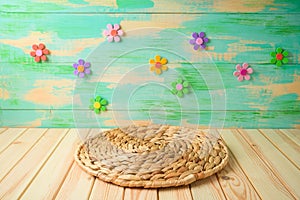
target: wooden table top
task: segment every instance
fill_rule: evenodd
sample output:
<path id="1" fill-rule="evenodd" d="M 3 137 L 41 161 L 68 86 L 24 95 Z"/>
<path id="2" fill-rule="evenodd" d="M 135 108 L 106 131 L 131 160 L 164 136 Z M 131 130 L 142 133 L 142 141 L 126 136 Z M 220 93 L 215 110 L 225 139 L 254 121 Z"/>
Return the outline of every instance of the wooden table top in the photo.
<path id="1" fill-rule="evenodd" d="M 230 160 L 227 166 L 220 172 L 210 177 L 187 186 L 159 189 L 125 188 L 101 181 L 82 171 L 74 161 L 73 156 L 76 147 L 80 142 L 77 129 L 11 128 L 0 128 L 0 199 L 96 199 L 119 200 L 135 199 L 172 200 L 222 199 L 300 199 L 300 186 L 300 129 L 228 129 L 218 130 L 220 134 L 230 149 Z M 95 129 L 89 129 L 90 134 L 98 131 Z"/>

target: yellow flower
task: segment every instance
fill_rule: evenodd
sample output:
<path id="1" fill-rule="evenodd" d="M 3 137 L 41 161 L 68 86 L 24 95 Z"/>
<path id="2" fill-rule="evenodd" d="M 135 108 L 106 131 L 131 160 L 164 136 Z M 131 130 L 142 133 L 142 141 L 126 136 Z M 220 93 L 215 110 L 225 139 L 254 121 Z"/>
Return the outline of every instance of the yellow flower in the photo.
<path id="1" fill-rule="evenodd" d="M 162 71 L 165 71 L 169 68 L 164 64 L 168 64 L 166 63 L 168 62 L 166 58 L 162 58 L 158 55 L 155 56 L 155 61 L 154 59 L 150 59 L 149 62 L 151 65 L 150 70 L 155 72 L 155 73 L 159 75 L 160 73 L 161 75 Z"/>

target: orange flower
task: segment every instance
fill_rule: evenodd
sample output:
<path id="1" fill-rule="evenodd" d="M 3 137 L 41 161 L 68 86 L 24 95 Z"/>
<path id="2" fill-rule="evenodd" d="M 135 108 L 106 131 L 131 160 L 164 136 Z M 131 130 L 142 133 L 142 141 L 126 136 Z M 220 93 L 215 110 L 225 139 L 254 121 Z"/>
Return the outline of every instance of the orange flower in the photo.
<path id="1" fill-rule="evenodd" d="M 34 58 L 35 62 L 40 62 L 41 60 L 45 61 L 47 60 L 47 56 L 46 55 L 50 54 L 49 50 L 47 49 L 46 48 L 44 44 L 40 43 L 39 45 L 34 44 L 33 46 L 32 44 L 32 49 L 35 51 L 31 51 L 30 54 L 32 57 L 36 57 Z"/>
<path id="2" fill-rule="evenodd" d="M 159 75 L 160 73 L 161 75 L 162 71 L 166 71 L 168 68 L 165 64 L 168 62 L 166 58 L 162 58 L 158 55 L 155 56 L 155 61 L 154 59 L 150 59 L 149 62 L 151 65 L 150 70 L 155 72 L 155 73 Z"/>

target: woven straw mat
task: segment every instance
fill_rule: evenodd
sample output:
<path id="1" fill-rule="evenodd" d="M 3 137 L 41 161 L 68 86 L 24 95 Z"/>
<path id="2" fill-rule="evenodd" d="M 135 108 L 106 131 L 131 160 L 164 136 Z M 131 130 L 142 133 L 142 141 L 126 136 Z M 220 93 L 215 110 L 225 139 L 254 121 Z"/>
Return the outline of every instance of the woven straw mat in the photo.
<path id="1" fill-rule="evenodd" d="M 228 163 L 228 151 L 225 145 L 221 139 L 198 129 L 164 125 L 156 125 L 152 124 L 147 126 L 137 126 L 133 125 L 123 128 L 118 128 L 102 132 L 96 136 L 88 139 L 76 149 L 75 160 L 82 169 L 104 181 L 109 182 L 126 187 L 135 187 L 154 188 L 186 185 L 209 176 L 221 170 Z"/>

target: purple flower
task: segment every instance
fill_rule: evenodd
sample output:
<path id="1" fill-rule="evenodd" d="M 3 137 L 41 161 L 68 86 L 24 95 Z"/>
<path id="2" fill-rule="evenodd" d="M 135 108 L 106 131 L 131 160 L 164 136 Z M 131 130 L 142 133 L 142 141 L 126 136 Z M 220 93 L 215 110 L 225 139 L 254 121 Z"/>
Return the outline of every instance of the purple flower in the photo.
<path id="1" fill-rule="evenodd" d="M 73 66 L 75 68 L 74 73 L 75 75 L 80 77 L 81 78 L 85 77 L 85 74 L 90 74 L 91 72 L 92 71 L 88 68 L 90 68 L 90 64 L 89 62 L 85 62 L 83 59 L 79 59 L 78 62 L 79 63 L 74 63 Z"/>
<path id="2" fill-rule="evenodd" d="M 204 32 L 200 32 L 199 34 L 195 32 L 192 35 L 193 39 L 190 40 L 190 44 L 194 45 L 194 50 L 198 50 L 200 46 L 203 50 L 204 49 L 206 48 L 206 44 L 204 43 L 206 43 L 210 40 L 209 39 L 205 37 L 205 33 Z"/>

